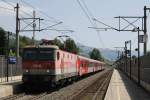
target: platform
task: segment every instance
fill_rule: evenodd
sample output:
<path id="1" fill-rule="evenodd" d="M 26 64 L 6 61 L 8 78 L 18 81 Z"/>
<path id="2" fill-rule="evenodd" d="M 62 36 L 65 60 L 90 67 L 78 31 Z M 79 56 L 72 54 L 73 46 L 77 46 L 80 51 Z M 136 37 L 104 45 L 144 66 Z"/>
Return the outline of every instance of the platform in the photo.
<path id="1" fill-rule="evenodd" d="M 16 93 L 18 93 L 22 91 L 22 89 L 21 91 L 22 85 L 21 76 L 15 76 L 10 78 L 9 76 L 9 82 L 6 82 L 0 83 L 0 98 L 15 94 Z"/>
<path id="2" fill-rule="evenodd" d="M 113 73 L 112 77 L 110 81 L 108 89 L 106 93 L 105 98 L 104 100 L 150 100 L 150 93 L 146 91 L 142 88 L 137 85 L 137 84 L 132 81 L 122 73 L 115 69 Z"/>
<path id="3" fill-rule="evenodd" d="M 8 77 L 8 81 L 10 82 L 22 80 L 22 76 L 21 75 L 19 76 L 12 76 Z M 1 78 L 0 76 L 0 84 L 4 84 L 6 81 L 6 77 Z"/>

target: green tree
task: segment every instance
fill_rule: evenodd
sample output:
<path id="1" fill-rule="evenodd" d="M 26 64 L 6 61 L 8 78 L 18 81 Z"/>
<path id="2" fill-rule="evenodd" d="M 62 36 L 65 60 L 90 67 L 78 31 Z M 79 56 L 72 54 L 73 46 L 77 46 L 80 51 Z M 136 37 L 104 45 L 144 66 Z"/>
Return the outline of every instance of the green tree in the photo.
<path id="1" fill-rule="evenodd" d="M 95 48 L 89 53 L 91 59 L 99 60 L 103 60 L 102 56 L 99 50 Z"/>
<path id="2" fill-rule="evenodd" d="M 62 49 L 63 51 L 64 47 L 63 45 L 65 44 L 61 43 L 61 41 L 59 39 L 55 38 L 54 41 L 54 45 L 56 45 L 61 49 Z"/>
<path id="3" fill-rule="evenodd" d="M 22 48 L 26 46 L 26 45 L 30 45 L 32 43 L 32 39 L 29 38 L 25 36 L 20 36 L 20 48 Z"/>
<path id="4" fill-rule="evenodd" d="M 5 55 L 6 53 L 6 48 L 7 36 L 5 35 L 7 35 L 4 29 L 0 27 L 0 55 Z"/>
<path id="5" fill-rule="evenodd" d="M 79 49 L 75 43 L 75 41 L 70 38 L 68 38 L 65 42 L 64 46 L 65 44 L 64 48 L 65 46 L 64 50 L 66 50 L 66 51 L 78 54 L 79 53 Z"/>

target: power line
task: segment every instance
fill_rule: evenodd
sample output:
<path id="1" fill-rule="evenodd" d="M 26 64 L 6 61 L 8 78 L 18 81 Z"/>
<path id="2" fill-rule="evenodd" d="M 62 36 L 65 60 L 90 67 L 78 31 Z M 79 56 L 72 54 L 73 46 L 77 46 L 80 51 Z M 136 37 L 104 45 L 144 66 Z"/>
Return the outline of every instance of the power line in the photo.
<path id="1" fill-rule="evenodd" d="M 5 0 L 0 0 L 7 4 L 13 7 L 14 9 L 15 6 L 9 2 Z"/>
<path id="2" fill-rule="evenodd" d="M 46 21 L 47 23 L 47 21 L 55 23 L 59 23 L 63 21 L 58 20 L 53 17 L 50 16 L 46 13 L 40 10 L 39 10 L 32 5 L 27 2 L 23 0 L 20 0 L 21 2 L 28 6 L 32 7 L 32 8 L 37 10 L 37 11 L 49 19 L 51 20 L 46 20 L 48 19 L 44 20 L 46 19 L 43 20 Z M 49 26 L 48 23 L 47 26 Z M 43 23 L 43 22 L 42 21 L 42 23 Z"/>
<path id="3" fill-rule="evenodd" d="M 20 0 L 20 1 L 29 6 L 33 8 L 34 9 L 35 9 L 41 13 L 42 14 L 46 16 L 47 18 L 52 19 L 53 19 L 53 22 L 57 23 L 62 21 L 59 21 L 56 19 L 50 16 L 44 12 L 37 9 L 32 5 L 27 2 L 23 0 Z"/>
<path id="4" fill-rule="evenodd" d="M 77 1 L 80 7 L 83 11 L 90 22 L 92 26 L 97 27 L 97 24 L 96 23 L 93 23 L 93 21 L 91 21 L 92 19 L 91 18 L 94 18 L 93 14 L 91 12 L 85 3 L 84 0 L 81 0 L 84 6 L 84 7 L 82 6 L 81 2 L 78 0 Z M 99 42 L 101 42 L 102 46 L 105 47 L 103 40 L 102 39 L 99 31 L 96 31 L 98 36 Z M 86 7 L 84 8 L 84 7 Z M 85 10 L 86 9 L 86 10 Z"/>
<path id="5" fill-rule="evenodd" d="M 32 15 L 28 13 L 21 9 L 19 10 L 22 11 L 22 12 L 30 17 L 34 17 Z"/>
<path id="6" fill-rule="evenodd" d="M 12 9 L 0 6 L 0 8 L 11 11 L 15 12 L 14 11 L 14 9 Z"/>
<path id="7" fill-rule="evenodd" d="M 82 10 L 85 14 L 88 19 L 93 26 L 93 21 L 92 23 L 91 19 L 89 15 L 84 8 L 79 0 L 76 0 Z"/>
<path id="8" fill-rule="evenodd" d="M 87 6 L 84 0 L 81 0 L 84 6 L 91 17 L 94 18 L 93 14 L 91 12 Z"/>
<path id="9" fill-rule="evenodd" d="M 13 7 L 13 8 L 16 7 L 9 2 L 4 0 L 2 0 L 3 2 Z M 33 16 L 21 9 L 20 10 L 20 11 L 27 15 L 31 17 L 33 17 Z M 24 29 L 28 27 L 29 26 L 33 26 L 31 24 L 33 23 L 27 23 L 27 22 L 23 20 L 24 23 L 28 25 L 24 28 Z M 10 9 L 9 8 L 9 10 L 10 10 Z M 11 10 L 12 10 L 12 9 L 11 8 Z M 21 16 L 21 15 L 20 14 L 20 16 Z M 22 18 L 23 18 L 23 17 L 22 16 Z"/>
<path id="10" fill-rule="evenodd" d="M 5 0 L 0 0 L 14 8 L 15 6 L 11 3 Z M 33 15 L 31 15 L 23 10 L 21 8 L 20 11 L 27 15 L 31 17 Z"/>

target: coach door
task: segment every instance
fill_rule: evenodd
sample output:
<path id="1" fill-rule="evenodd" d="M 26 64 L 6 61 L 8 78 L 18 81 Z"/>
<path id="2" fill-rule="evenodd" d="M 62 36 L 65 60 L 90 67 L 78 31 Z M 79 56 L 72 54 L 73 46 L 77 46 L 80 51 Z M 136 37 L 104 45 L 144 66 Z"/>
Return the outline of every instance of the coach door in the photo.
<path id="1" fill-rule="evenodd" d="M 61 67 L 60 65 L 61 69 L 61 74 L 64 74 L 64 59 L 61 59 Z"/>

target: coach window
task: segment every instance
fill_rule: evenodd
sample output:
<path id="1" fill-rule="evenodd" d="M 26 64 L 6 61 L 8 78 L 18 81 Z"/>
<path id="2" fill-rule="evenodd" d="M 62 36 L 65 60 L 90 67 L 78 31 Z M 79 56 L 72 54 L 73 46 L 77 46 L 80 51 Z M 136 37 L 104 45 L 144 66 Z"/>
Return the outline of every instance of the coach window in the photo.
<path id="1" fill-rule="evenodd" d="M 60 57 L 60 53 L 58 52 L 57 52 L 57 59 L 58 61 Z"/>
<path id="2" fill-rule="evenodd" d="M 82 67 L 86 66 L 84 65 L 86 64 L 82 63 Z"/>
<path id="3" fill-rule="evenodd" d="M 83 67 L 84 66 L 83 62 L 81 62 L 80 67 Z"/>
<path id="4" fill-rule="evenodd" d="M 92 67 L 92 63 L 91 64 L 90 62 L 89 67 Z"/>
<path id="5" fill-rule="evenodd" d="M 68 55 L 68 60 L 69 58 L 69 53 Z"/>

